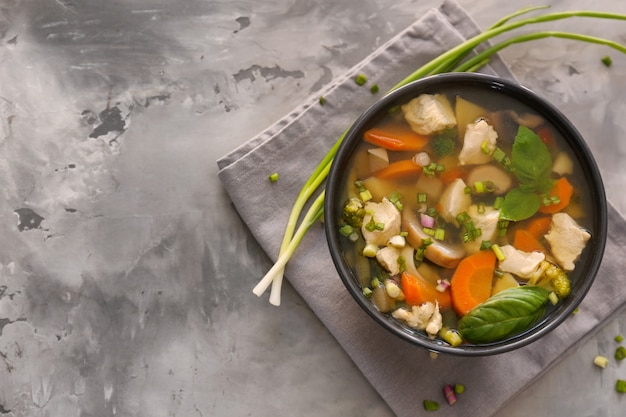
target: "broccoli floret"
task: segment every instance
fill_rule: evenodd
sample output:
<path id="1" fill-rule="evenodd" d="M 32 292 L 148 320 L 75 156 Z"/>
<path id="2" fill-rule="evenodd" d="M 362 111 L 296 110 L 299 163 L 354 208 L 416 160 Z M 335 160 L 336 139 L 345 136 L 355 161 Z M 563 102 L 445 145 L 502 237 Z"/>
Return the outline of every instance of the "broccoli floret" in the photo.
<path id="1" fill-rule="evenodd" d="M 349 225 L 355 228 L 361 228 L 363 220 L 365 213 L 365 209 L 362 201 L 356 198 L 352 198 L 344 205 L 342 218 Z"/>
<path id="2" fill-rule="evenodd" d="M 547 261 L 543 261 L 538 270 L 542 271 L 542 276 L 537 280 L 537 285 L 554 290 L 559 299 L 564 299 L 571 293 L 571 281 L 564 270 L 558 266 Z"/>
<path id="3" fill-rule="evenodd" d="M 451 153 L 455 149 L 456 145 L 455 139 L 456 129 L 448 129 L 443 132 L 435 137 L 432 142 L 432 146 L 433 150 L 438 157 L 442 157 Z"/>

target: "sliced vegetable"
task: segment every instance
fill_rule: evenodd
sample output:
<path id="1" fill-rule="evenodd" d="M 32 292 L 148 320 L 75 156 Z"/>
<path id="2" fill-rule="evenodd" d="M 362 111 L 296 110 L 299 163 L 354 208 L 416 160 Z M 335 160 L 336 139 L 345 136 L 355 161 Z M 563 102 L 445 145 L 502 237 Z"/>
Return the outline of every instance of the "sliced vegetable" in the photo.
<path id="1" fill-rule="evenodd" d="M 451 304 L 450 295 L 450 291 L 438 292 L 435 285 L 421 277 L 412 275 L 405 272 L 401 276 L 401 288 L 405 298 L 405 302 L 409 305 L 421 305 L 426 302 L 438 303 L 440 308 L 443 309 L 449 308 Z"/>
<path id="2" fill-rule="evenodd" d="M 464 258 L 457 267 L 451 280 L 451 289 L 450 287 L 452 305 L 457 313 L 462 317 L 479 304 L 485 301 L 490 297 L 496 262 L 496 255 L 490 250 L 486 250 L 477 252 Z"/>
<path id="3" fill-rule="evenodd" d="M 626 347 L 622 346 L 621 346 L 616 349 L 614 356 L 616 360 L 621 361 L 625 359 L 626 357 Z"/>
<path id="4" fill-rule="evenodd" d="M 541 217 L 536 217 L 530 220 L 529 221 L 526 227 L 527 232 L 536 239 L 539 240 L 545 236 L 548 232 L 550 228 L 552 220 L 551 216 L 543 216 Z"/>
<path id="5" fill-rule="evenodd" d="M 406 126 L 387 125 L 383 127 L 370 129 L 364 133 L 364 140 L 369 143 L 382 147 L 389 150 L 398 151 L 420 151 L 428 142 L 428 136 L 418 134 Z"/>
<path id="6" fill-rule="evenodd" d="M 616 381 L 616 385 L 615 387 L 617 392 L 622 393 L 626 393 L 626 381 L 624 380 L 619 379 Z"/>
<path id="7" fill-rule="evenodd" d="M 438 402 L 430 400 L 424 400 L 423 403 L 424 409 L 427 411 L 434 411 L 439 410 L 439 406 Z"/>
<path id="8" fill-rule="evenodd" d="M 548 194 L 548 199 L 550 200 L 550 204 L 541 206 L 538 211 L 542 213 L 555 213 L 560 211 L 569 205 L 574 189 L 566 177 L 560 177 L 554 184 L 554 186 Z"/>
<path id="9" fill-rule="evenodd" d="M 550 292 L 544 288 L 526 285 L 505 290 L 493 296 L 470 311 L 458 321 L 458 330 L 464 340 L 476 343 L 488 343 L 498 341 L 526 330 L 544 314 L 545 306 Z"/>
<path id="10" fill-rule="evenodd" d="M 373 173 L 372 175 L 380 179 L 388 180 L 392 179 L 396 180 L 416 178 L 422 171 L 422 167 L 416 164 L 411 160 L 401 160 L 389 164 L 389 165 Z"/>
<path id="11" fill-rule="evenodd" d="M 516 229 L 514 235 L 513 246 L 517 249 L 526 252 L 540 251 L 541 252 L 546 253 L 546 249 L 532 233 L 527 230 L 523 229 Z"/>

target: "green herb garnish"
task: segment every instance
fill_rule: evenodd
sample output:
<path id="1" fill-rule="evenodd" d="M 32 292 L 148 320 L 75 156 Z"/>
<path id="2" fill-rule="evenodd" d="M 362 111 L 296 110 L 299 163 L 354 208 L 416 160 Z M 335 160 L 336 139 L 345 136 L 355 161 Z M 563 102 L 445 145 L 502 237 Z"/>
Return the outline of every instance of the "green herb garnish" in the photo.
<path id="1" fill-rule="evenodd" d="M 538 193 L 544 193 L 551 190 L 554 182 L 551 178 L 552 159 L 548 149 L 539 136 L 530 129 L 520 125 L 513 147 L 511 157 L 511 171 L 518 178 L 519 186 L 509 191 L 502 202 L 500 217 L 505 220 L 518 221 L 526 219 L 534 215 L 541 206 L 541 201 Z"/>

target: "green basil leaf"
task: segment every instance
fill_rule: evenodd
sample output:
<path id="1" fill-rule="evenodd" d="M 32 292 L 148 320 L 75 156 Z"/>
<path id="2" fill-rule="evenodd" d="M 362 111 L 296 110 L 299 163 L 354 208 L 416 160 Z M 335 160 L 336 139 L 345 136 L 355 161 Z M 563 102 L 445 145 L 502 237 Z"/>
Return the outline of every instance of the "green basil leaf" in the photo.
<path id="1" fill-rule="evenodd" d="M 520 183 L 525 189 L 530 189 L 541 192 L 549 191 L 550 188 L 545 189 L 546 181 L 550 176 L 552 168 L 552 158 L 546 145 L 537 134 L 527 127 L 520 126 L 512 148 L 511 159 L 512 170 Z"/>
<path id="2" fill-rule="evenodd" d="M 534 215 L 541 206 L 541 202 L 537 194 L 533 192 L 525 191 L 520 188 L 514 188 L 505 195 L 500 211 L 500 218 L 504 220 L 514 221 L 518 221 L 526 219 Z"/>
<path id="3" fill-rule="evenodd" d="M 470 311 L 459 320 L 457 329 L 464 340 L 475 343 L 487 343 L 499 341 L 519 333 L 527 329 L 534 323 L 543 316 L 549 295 L 549 291 L 544 288 L 526 285 L 507 289 L 496 294 Z"/>

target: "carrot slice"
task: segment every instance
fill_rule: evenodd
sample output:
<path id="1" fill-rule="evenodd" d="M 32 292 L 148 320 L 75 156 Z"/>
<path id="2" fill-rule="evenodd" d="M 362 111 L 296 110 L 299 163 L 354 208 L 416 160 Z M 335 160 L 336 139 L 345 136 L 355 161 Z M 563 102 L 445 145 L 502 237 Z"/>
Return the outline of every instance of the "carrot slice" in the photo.
<path id="1" fill-rule="evenodd" d="M 462 260 L 457 267 L 451 280 L 451 301 L 454 309 L 460 316 L 464 315 L 477 305 L 485 301 L 490 297 L 496 261 L 496 257 L 492 250 L 483 250 L 468 256 Z"/>
<path id="2" fill-rule="evenodd" d="M 516 249 L 527 252 L 538 251 L 543 252 L 547 252 L 545 248 L 539 241 L 530 231 L 523 229 L 517 229 L 514 233 L 513 245 Z"/>
<path id="3" fill-rule="evenodd" d="M 364 133 L 364 140 L 370 143 L 384 148 L 389 150 L 398 151 L 415 151 L 420 150 L 430 141 L 428 136 L 421 135 L 411 130 L 409 126 L 392 124 L 378 128 L 372 128 Z"/>
<path id="4" fill-rule="evenodd" d="M 543 216 L 539 217 L 536 217 L 530 220 L 529 221 L 526 229 L 534 238 L 539 240 L 545 236 L 548 232 L 550 228 L 552 220 L 551 216 Z"/>
<path id="5" fill-rule="evenodd" d="M 415 276 L 405 272 L 401 276 L 401 287 L 405 297 L 405 302 L 409 305 L 420 305 L 426 302 L 430 302 L 434 303 L 437 301 L 441 310 L 448 309 L 451 305 L 450 291 L 448 290 L 441 292 L 437 290 L 434 284 L 421 277 Z"/>
<path id="6" fill-rule="evenodd" d="M 372 175 L 380 179 L 391 179 L 395 180 L 408 179 L 412 179 L 418 176 L 422 171 L 422 167 L 412 162 L 412 160 L 401 160 L 389 164 L 389 165 L 379 170 L 375 171 Z"/>
<path id="7" fill-rule="evenodd" d="M 560 211 L 564 208 L 570 203 L 571 197 L 573 193 L 573 187 L 565 177 L 560 177 L 555 183 L 552 190 L 549 192 L 549 198 L 556 197 L 560 200 L 557 204 L 543 205 L 539 208 L 539 212 L 544 213 L 555 213 Z"/>

